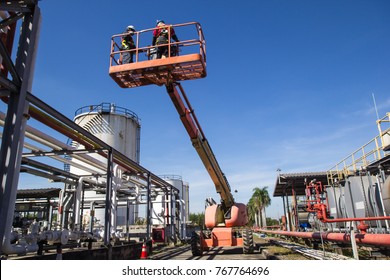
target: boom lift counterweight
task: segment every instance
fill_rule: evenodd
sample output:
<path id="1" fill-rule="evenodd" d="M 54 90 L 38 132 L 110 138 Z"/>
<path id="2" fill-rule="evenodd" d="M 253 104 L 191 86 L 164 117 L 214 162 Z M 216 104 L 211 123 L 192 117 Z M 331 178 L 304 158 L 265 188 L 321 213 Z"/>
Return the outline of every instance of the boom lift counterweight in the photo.
<path id="1" fill-rule="evenodd" d="M 140 61 L 138 55 L 142 52 L 148 52 L 148 47 L 139 47 L 139 35 L 146 31 L 136 32 L 137 40 L 137 49 L 133 50 L 136 55 L 136 63 L 124 65 L 116 65 L 115 55 L 120 55 L 121 51 L 116 51 L 114 38 L 121 35 L 114 36 L 111 51 L 110 76 L 122 87 L 134 87 L 151 84 L 164 85 L 191 140 L 192 144 L 196 150 L 215 186 L 217 192 L 221 198 L 220 204 L 212 204 L 205 209 L 205 226 L 212 231 L 194 232 L 191 241 L 193 255 L 201 255 L 203 251 L 212 247 L 223 246 L 243 246 L 243 253 L 252 253 L 254 248 L 252 231 L 245 227 L 248 222 L 246 205 L 241 203 L 235 203 L 228 181 L 221 169 L 213 152 L 197 119 L 193 109 L 179 81 L 206 77 L 206 65 L 205 42 L 202 30 L 197 22 L 172 26 L 176 28 L 195 24 L 199 38 L 181 41 L 179 45 L 183 51 L 187 47 L 198 45 L 199 54 L 183 54 L 178 60 L 176 56 L 163 59 L 149 60 L 145 62 Z"/>

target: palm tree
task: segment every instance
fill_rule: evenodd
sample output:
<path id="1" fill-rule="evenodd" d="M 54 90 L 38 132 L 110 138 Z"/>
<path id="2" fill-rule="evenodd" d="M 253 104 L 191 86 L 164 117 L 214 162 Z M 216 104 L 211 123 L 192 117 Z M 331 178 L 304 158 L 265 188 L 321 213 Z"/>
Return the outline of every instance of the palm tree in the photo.
<path id="1" fill-rule="evenodd" d="M 253 204 L 255 209 L 255 213 L 257 213 L 257 216 L 259 220 L 256 224 L 260 226 L 261 227 L 266 226 L 262 223 L 265 219 L 265 208 L 271 205 L 271 200 L 268 193 L 267 186 L 261 188 L 257 187 L 253 188 L 253 193 L 251 199 L 253 199 Z"/>
<path id="2" fill-rule="evenodd" d="M 257 211 L 255 206 L 253 197 L 251 197 L 247 205 L 248 216 L 249 224 L 252 225 L 257 225 Z"/>

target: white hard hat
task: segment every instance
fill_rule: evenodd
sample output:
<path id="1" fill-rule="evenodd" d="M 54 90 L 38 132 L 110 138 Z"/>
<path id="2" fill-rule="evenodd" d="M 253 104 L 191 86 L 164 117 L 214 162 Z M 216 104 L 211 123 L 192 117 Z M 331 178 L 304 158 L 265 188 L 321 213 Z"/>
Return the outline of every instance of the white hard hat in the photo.
<path id="1" fill-rule="evenodd" d="M 135 27 L 133 25 L 129 25 L 128 27 L 127 25 L 127 30 L 130 30 L 135 31 Z"/>

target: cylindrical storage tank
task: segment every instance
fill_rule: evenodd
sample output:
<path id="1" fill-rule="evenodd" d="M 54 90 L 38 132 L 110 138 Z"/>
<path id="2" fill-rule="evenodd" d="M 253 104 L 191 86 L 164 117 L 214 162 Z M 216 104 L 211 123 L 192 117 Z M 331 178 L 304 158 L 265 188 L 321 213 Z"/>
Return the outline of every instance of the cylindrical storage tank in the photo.
<path id="1" fill-rule="evenodd" d="M 178 175 L 162 175 L 160 177 L 173 186 L 177 189 L 179 190 L 179 195 L 182 199 L 183 198 L 182 193 L 183 195 L 183 184 L 182 177 Z"/>
<path id="2" fill-rule="evenodd" d="M 330 186 L 326 186 L 326 189 L 329 207 L 330 216 L 335 219 L 342 218 L 346 218 L 342 215 L 345 211 L 344 204 L 342 198 L 342 191 L 340 187 Z M 333 223 L 333 226 L 340 228 L 345 224 L 342 223 Z"/>
<path id="3" fill-rule="evenodd" d="M 186 224 L 189 220 L 189 188 L 188 183 L 184 183 L 181 176 L 177 175 L 164 175 L 160 177 L 162 178 L 167 182 L 177 189 L 178 189 L 179 193 L 179 197 L 180 201 L 179 206 L 180 204 L 180 213 L 179 217 L 180 223 L 180 227 L 181 237 L 184 238 L 186 233 Z"/>
<path id="4" fill-rule="evenodd" d="M 75 117 L 73 121 L 91 133 L 98 138 L 129 158 L 138 163 L 140 159 L 140 120 L 135 113 L 127 109 L 108 103 L 100 103 L 102 104 L 86 106 L 78 109 Z"/>
<path id="5" fill-rule="evenodd" d="M 384 204 L 386 215 L 390 216 L 390 177 L 389 175 L 386 179 L 382 189 L 383 204 Z"/>
<path id="6" fill-rule="evenodd" d="M 371 176 L 352 176 L 347 179 L 345 185 L 345 193 L 346 211 L 349 218 L 370 217 L 376 216 L 374 209 L 372 207 L 370 190 L 374 187 L 372 185 L 375 181 L 375 177 Z"/>
<path id="7" fill-rule="evenodd" d="M 300 201 L 297 204 L 297 211 L 298 221 L 299 225 L 297 226 L 302 226 L 306 227 L 308 223 L 308 216 L 309 212 L 307 212 L 306 208 L 306 204 Z"/>
<path id="8" fill-rule="evenodd" d="M 327 198 L 328 196 L 329 210 L 330 214 L 332 218 L 341 218 L 341 215 L 339 206 L 340 188 L 331 186 L 327 186 L 326 188 Z"/>
<path id="9" fill-rule="evenodd" d="M 167 201 L 165 193 L 159 192 L 152 200 L 152 211 L 151 216 L 152 214 L 152 225 L 165 225 L 170 224 L 170 222 L 168 218 L 167 220 L 167 215 L 168 215 L 170 211 L 171 206 L 170 208 L 169 198 Z M 169 206 L 167 208 L 167 204 L 168 202 Z"/>
<path id="10" fill-rule="evenodd" d="M 298 215 L 299 224 L 304 224 L 308 223 L 308 216 L 309 212 L 304 211 L 300 211 L 299 210 Z"/>
<path id="11" fill-rule="evenodd" d="M 377 178 L 374 178 L 368 191 L 369 199 L 369 208 L 376 213 L 377 216 L 384 216 L 384 211 L 383 206 L 384 206 L 381 199 L 380 188 L 376 180 L 375 182 L 375 179 Z"/>
<path id="12" fill-rule="evenodd" d="M 98 105 L 92 105 L 79 108 L 75 114 L 74 122 L 122 154 L 135 162 L 139 163 L 140 151 L 140 120 L 136 114 L 129 110 L 110 103 L 102 103 Z M 96 173 L 105 173 L 107 168 L 107 159 L 96 153 L 89 153 L 87 162 L 82 161 L 74 156 L 70 156 L 72 163 L 68 170 L 73 174 L 83 175 L 83 178 Z M 98 193 L 94 190 L 86 189 L 84 195 L 84 201 L 95 201 L 98 206 L 94 211 L 96 220 L 103 225 L 105 218 L 105 193 Z M 126 224 L 127 207 L 120 205 L 115 206 L 118 201 L 113 201 L 113 207 L 115 212 L 111 212 L 116 216 L 110 218 L 114 226 L 122 226 Z M 134 205 L 129 205 L 130 211 L 129 223 L 134 223 L 138 213 L 138 206 Z M 121 176 L 120 168 L 113 172 L 113 181 L 115 186 L 120 188 Z M 84 146 L 75 142 L 70 143 L 74 148 L 79 149 L 85 148 Z M 106 178 L 100 177 L 96 179 L 98 183 L 106 185 Z M 90 205 L 84 203 L 83 212 L 88 211 Z"/>
<path id="13" fill-rule="evenodd" d="M 185 215 L 186 221 L 190 220 L 189 219 L 189 187 L 188 183 L 184 183 L 181 176 L 175 175 L 165 175 L 161 177 L 167 182 L 179 190 L 179 195 L 180 199 L 184 201 L 185 205 L 185 213 L 181 213 L 181 215 Z"/>

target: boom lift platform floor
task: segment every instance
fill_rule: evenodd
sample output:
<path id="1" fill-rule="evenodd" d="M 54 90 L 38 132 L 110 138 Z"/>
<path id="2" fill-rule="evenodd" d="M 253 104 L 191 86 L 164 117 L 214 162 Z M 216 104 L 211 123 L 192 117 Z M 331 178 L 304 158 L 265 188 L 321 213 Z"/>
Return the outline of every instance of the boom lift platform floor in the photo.
<path id="1" fill-rule="evenodd" d="M 163 59 L 142 61 L 143 62 L 125 64 L 113 66 L 110 67 L 109 72 L 110 76 L 115 80 L 120 87 L 125 88 L 130 88 L 153 84 L 160 85 L 166 84 L 173 80 L 174 81 L 190 80 L 206 77 L 205 63 L 200 54 L 190 54 L 188 55 L 172 57 Z"/>

